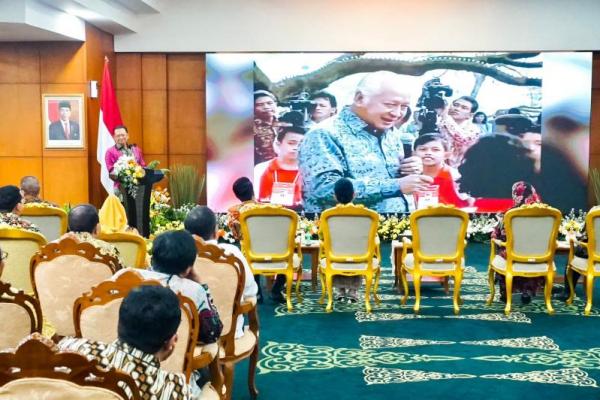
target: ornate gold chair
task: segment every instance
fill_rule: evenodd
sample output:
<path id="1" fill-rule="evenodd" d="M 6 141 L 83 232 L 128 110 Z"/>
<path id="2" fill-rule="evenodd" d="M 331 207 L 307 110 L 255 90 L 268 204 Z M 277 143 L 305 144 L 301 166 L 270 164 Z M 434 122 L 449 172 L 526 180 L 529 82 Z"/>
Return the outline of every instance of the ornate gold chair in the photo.
<path id="1" fill-rule="evenodd" d="M 241 302 L 244 287 L 245 277 L 245 270 L 241 260 L 232 255 L 226 254 L 224 250 L 215 245 L 205 243 L 200 239 L 196 237 L 196 246 L 198 254 L 194 267 L 202 282 L 208 285 L 223 324 L 223 328 L 220 339 L 219 358 L 224 371 L 225 394 L 227 399 L 232 399 L 234 367 L 238 362 L 249 357 L 248 385 L 251 397 L 255 399 L 258 394 L 255 382 L 255 376 L 259 353 L 259 325 L 255 298 Z M 245 328 L 243 336 L 236 339 L 235 335 L 238 316 L 247 314 L 250 326 Z"/>
<path id="2" fill-rule="evenodd" d="M 19 345 L 14 352 L 0 352 L 0 399 L 20 400 L 41 399 L 51 400 L 72 399 L 119 400 L 127 399 L 136 400 L 141 399 L 138 388 L 133 378 L 126 374 L 113 368 L 107 370 L 98 366 L 97 360 L 90 361 L 84 356 L 73 352 L 57 351 L 54 343 L 39 334 L 35 333 Z"/>
<path id="3" fill-rule="evenodd" d="M 295 239 L 298 220 L 298 215 L 293 211 L 278 205 L 263 205 L 250 208 L 243 209 L 240 215 L 240 221 L 242 232 L 241 249 L 249 264 L 254 275 L 274 276 L 283 273 L 286 277 L 286 297 L 288 310 L 292 310 L 291 293 L 294 271 L 297 276 L 295 291 L 298 301 L 302 301 L 299 289 L 302 276 L 302 257 L 300 244 L 295 244 Z"/>
<path id="4" fill-rule="evenodd" d="M 113 280 L 107 280 L 92 288 L 90 292 L 83 294 L 74 301 L 73 316 L 76 336 L 106 343 L 114 341 L 118 336 L 117 331 L 118 327 L 119 309 L 122 302 L 132 289 L 146 285 L 162 285 L 157 280 L 146 280 L 133 269 L 128 269 Z M 175 349 L 169 358 L 161 363 L 161 367 L 172 372 L 184 373 L 189 380 L 192 370 L 193 355 L 197 340 L 199 328 L 199 320 L 195 305 L 191 299 L 178 293 L 182 314 L 182 319 L 177 332 L 179 339 L 176 344 Z"/>
<path id="5" fill-rule="evenodd" d="M 322 294 L 319 302 L 323 304 L 326 292 L 329 298 L 326 309 L 329 313 L 333 308 L 333 276 L 337 275 L 348 276 L 365 276 L 365 303 L 366 311 L 371 313 L 370 297 L 372 284 L 374 280 L 373 294 L 377 305 L 380 301 L 377 294 L 380 271 L 378 257 L 377 233 L 379 216 L 376 212 L 361 205 L 348 204 L 344 205 L 340 204 L 323 212 L 320 218 L 320 231 L 322 235 L 320 273 L 322 288 Z"/>
<path id="6" fill-rule="evenodd" d="M 37 226 L 42 234 L 48 242 L 50 242 L 58 239 L 67 232 L 67 214 L 62 208 L 40 205 L 34 203 L 34 205 L 28 205 L 24 207 L 21 216 L 25 220 L 29 221 Z"/>
<path id="7" fill-rule="evenodd" d="M 141 236 L 133 233 L 125 232 L 118 232 L 116 233 L 102 233 L 98 235 L 98 239 L 105 241 L 114 245 L 119 251 L 119 253 L 124 262 L 126 267 L 143 268 L 147 268 L 146 258 L 147 254 L 147 247 L 145 239 Z"/>
<path id="8" fill-rule="evenodd" d="M 101 254 L 99 250 L 89 243 L 78 243 L 70 238 L 66 238 L 57 243 L 51 243 L 45 246 L 32 258 L 30 270 L 35 296 L 39 299 L 44 317 L 56 330 L 56 334 L 60 336 L 73 336 L 75 332 L 73 321 L 73 307 L 75 299 L 91 289 L 95 285 L 110 278 L 120 266 L 116 258 L 108 255 Z"/>
<path id="9" fill-rule="evenodd" d="M 41 309 L 38 301 L 33 297 L 26 294 L 21 290 L 17 291 L 11 288 L 9 283 L 0 282 L 0 320 L 4 321 L 3 327 L 0 331 L 0 349 L 12 348 L 16 347 L 21 340 L 33 332 L 42 332 L 42 320 Z"/>
<path id="10" fill-rule="evenodd" d="M 600 240 L 596 236 L 596 232 L 600 232 L 600 208 L 595 207 L 587 214 L 586 218 L 587 242 L 575 241 L 571 240 L 566 273 L 570 291 L 570 295 L 567 300 L 567 304 L 572 304 L 575 294 L 575 289 L 573 281 L 573 273 L 574 271 L 582 275 L 585 279 L 586 285 L 585 289 L 586 295 L 586 303 L 584 311 L 584 315 L 589 315 L 591 311 L 593 295 L 593 286 L 594 278 L 600 276 Z M 588 258 L 577 257 L 574 253 L 575 245 L 583 246 L 588 251 Z"/>
<path id="11" fill-rule="evenodd" d="M 510 314 L 512 299 L 512 283 L 515 276 L 528 277 L 546 277 L 546 281 L 544 293 L 545 303 L 550 315 L 554 312 L 551 302 L 551 291 L 556 268 L 553 260 L 557 244 L 556 240 L 561 219 L 561 211 L 544 204 L 536 203 L 523 206 L 509 210 L 504 216 L 504 224 L 507 240 L 503 242 L 496 239 L 492 240 L 488 273 L 490 292 L 487 304 L 491 305 L 495 292 L 495 274 L 505 275 L 507 299 L 505 310 L 505 314 Z M 497 254 L 496 246 L 506 247 L 506 259 Z"/>
<path id="12" fill-rule="evenodd" d="M 38 251 L 42 246 L 46 245 L 47 241 L 42 234 L 16 228 L 0 228 L 0 246 L 2 250 L 8 253 L 4 269 L 0 278 L 1 281 L 10 283 L 14 289 L 19 289 L 29 294 L 33 293 L 33 289 L 29 269 L 31 259 Z"/>
<path id="13" fill-rule="evenodd" d="M 442 205 L 415 210 L 410 216 L 410 224 L 413 235 L 413 242 L 403 237 L 403 248 L 401 260 L 401 277 L 404 293 L 401 303 L 406 304 L 408 293 L 407 273 L 411 274 L 413 278 L 416 300 L 413 308 L 415 313 L 419 312 L 421 298 L 420 294 L 421 280 L 423 276 L 442 277 L 454 277 L 454 287 L 453 306 L 455 315 L 459 313 L 460 295 L 460 289 L 463 275 L 464 263 L 465 238 L 469 220 L 467 213 L 452 206 Z M 412 248 L 412 253 L 407 252 Z"/>

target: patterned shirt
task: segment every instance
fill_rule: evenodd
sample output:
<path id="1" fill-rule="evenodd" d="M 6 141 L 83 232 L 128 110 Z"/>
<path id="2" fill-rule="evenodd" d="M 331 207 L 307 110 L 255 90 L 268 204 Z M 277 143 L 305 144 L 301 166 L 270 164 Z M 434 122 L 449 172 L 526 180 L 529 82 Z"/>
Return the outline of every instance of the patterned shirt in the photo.
<path id="1" fill-rule="evenodd" d="M 352 181 L 355 192 L 355 201 L 379 212 L 387 213 L 408 211 L 408 205 L 400 189 L 400 162 L 404 155 L 400 132 L 395 130 L 387 130 L 375 135 L 373 129 L 347 106 L 337 115 L 319 124 L 312 130 L 308 132 L 299 149 L 299 163 L 303 187 L 304 207 L 307 212 L 318 212 L 336 205 L 333 190 L 335 183 L 341 178 L 346 177 Z"/>
<path id="2" fill-rule="evenodd" d="M 448 161 L 449 165 L 453 167 L 458 167 L 461 163 L 467 150 L 478 141 L 481 130 L 469 120 L 467 120 L 459 124 L 450 116 L 446 115 L 441 118 L 438 124 L 439 129 L 441 134 L 445 136 L 452 148 L 452 153 Z"/>
<path id="3" fill-rule="evenodd" d="M 258 119 L 254 121 L 253 131 L 254 133 L 254 141 L 255 145 L 254 160 L 255 164 L 270 160 L 278 156 L 273 149 L 273 143 L 275 140 L 277 134 L 275 126 L 275 122 L 272 124 L 268 124 Z"/>
<path id="4" fill-rule="evenodd" d="M 8 225 L 9 227 L 22 229 L 38 233 L 41 231 L 33 224 L 23 219 L 19 215 L 12 213 L 0 213 L 0 229 L 4 225 Z"/>
<path id="5" fill-rule="evenodd" d="M 46 201 L 38 197 L 33 197 L 29 198 L 25 197 L 24 199 L 24 203 L 25 207 L 31 207 L 42 206 L 58 208 L 60 207 L 56 204 L 48 201 Z"/>
<path id="6" fill-rule="evenodd" d="M 114 367 L 130 375 L 137 384 L 142 399 L 149 400 L 192 399 L 192 389 L 186 382 L 184 373 L 173 373 L 161 369 L 159 361 L 154 354 L 146 353 L 117 339 L 117 340 L 109 344 L 97 342 L 82 338 L 66 337 L 58 343 L 59 350 L 74 351 L 86 356 L 90 359 L 96 359 L 100 365 L 106 368 Z M 127 388 L 129 399 L 132 395 Z"/>
<path id="7" fill-rule="evenodd" d="M 101 254 L 111 256 L 117 259 L 120 265 L 123 267 L 126 265 L 121 257 L 118 249 L 113 245 L 102 240 L 97 239 L 87 232 L 71 232 L 80 242 L 84 242 L 92 244 L 96 248 L 98 249 Z"/>

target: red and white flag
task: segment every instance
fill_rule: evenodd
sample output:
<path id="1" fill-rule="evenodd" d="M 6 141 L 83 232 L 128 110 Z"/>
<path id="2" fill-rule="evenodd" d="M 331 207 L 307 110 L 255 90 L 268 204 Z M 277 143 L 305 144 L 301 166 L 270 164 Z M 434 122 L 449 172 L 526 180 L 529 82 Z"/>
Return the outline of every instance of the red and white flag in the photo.
<path id="1" fill-rule="evenodd" d="M 107 150 L 116 144 L 113 138 L 113 132 L 115 127 L 122 124 L 122 120 L 120 112 L 112 82 L 108 65 L 108 58 L 105 57 L 103 75 L 101 84 L 100 105 L 97 151 L 97 160 L 101 166 L 101 183 L 109 194 L 113 194 L 113 183 L 109 176 L 105 161 L 105 155 Z"/>

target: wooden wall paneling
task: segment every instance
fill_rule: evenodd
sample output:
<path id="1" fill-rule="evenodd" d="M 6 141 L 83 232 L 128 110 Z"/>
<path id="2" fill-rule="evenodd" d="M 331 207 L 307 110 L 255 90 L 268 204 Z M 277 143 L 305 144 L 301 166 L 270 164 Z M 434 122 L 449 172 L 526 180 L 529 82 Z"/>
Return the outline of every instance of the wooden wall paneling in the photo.
<path id="1" fill-rule="evenodd" d="M 160 154 L 165 154 L 168 152 L 167 143 L 168 130 L 167 94 L 166 90 L 142 90 L 142 122 L 143 142 L 141 143 L 144 152 Z"/>
<path id="2" fill-rule="evenodd" d="M 127 127 L 130 137 L 129 142 L 139 144 L 143 143 L 142 124 L 142 90 L 123 90 L 117 89 L 116 93 L 123 122 Z"/>
<path id="3" fill-rule="evenodd" d="M 32 175 L 42 179 L 42 157 L 0 157 L 0 186 L 9 185 L 9 184 L 18 186 L 23 176 Z M 44 189 L 44 185 L 42 183 L 42 190 Z"/>
<path id="4" fill-rule="evenodd" d="M 600 89 L 593 89 L 592 92 L 591 118 L 590 123 L 590 154 L 600 154 Z M 600 164 L 592 164 L 590 158 L 590 166 L 600 168 Z"/>
<path id="5" fill-rule="evenodd" d="M 168 145 L 170 154 L 204 154 L 205 150 L 205 100 L 204 91 L 196 90 L 170 90 L 168 93 L 168 108 L 169 138 Z"/>
<path id="6" fill-rule="evenodd" d="M 41 70 L 40 81 L 43 83 L 85 83 L 86 79 L 86 64 L 84 43 L 74 42 L 51 42 L 40 44 L 40 72 Z"/>
<path id="7" fill-rule="evenodd" d="M 38 47 L 34 44 L 28 43 L 0 43 L 0 83 L 40 83 L 40 56 Z"/>
<path id="8" fill-rule="evenodd" d="M 171 54 L 167 56 L 168 86 L 169 90 L 203 90 L 205 87 L 205 54 Z"/>
<path id="9" fill-rule="evenodd" d="M 164 54 L 143 54 L 141 59 L 142 67 L 142 86 L 143 90 L 167 90 L 167 56 Z"/>
<path id="10" fill-rule="evenodd" d="M 74 205 L 88 202 L 88 157 L 45 157 L 43 160 L 43 177 L 44 195 L 48 200 L 56 202 L 61 205 L 67 203 Z"/>
<path id="11" fill-rule="evenodd" d="M 37 84 L 0 84 L 0 107 L 3 111 L 3 116 L 0 120 L 0 156 L 42 156 L 41 105 L 40 86 Z"/>
<path id="12" fill-rule="evenodd" d="M 134 89 L 138 90 L 141 89 L 141 53 L 116 53 L 116 80 L 115 85 L 116 89 Z"/>

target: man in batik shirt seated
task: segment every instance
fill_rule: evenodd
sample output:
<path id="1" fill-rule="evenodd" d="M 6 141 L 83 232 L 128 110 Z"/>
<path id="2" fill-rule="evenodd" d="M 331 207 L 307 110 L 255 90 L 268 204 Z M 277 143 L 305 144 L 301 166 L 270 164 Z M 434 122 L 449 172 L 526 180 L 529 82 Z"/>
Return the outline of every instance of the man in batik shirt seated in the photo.
<path id="1" fill-rule="evenodd" d="M 20 188 L 22 192 L 24 199 L 24 204 L 29 204 L 44 205 L 50 207 L 58 207 L 58 205 L 54 203 L 44 200 L 39 197 L 40 191 L 41 190 L 39 180 L 34 176 L 26 176 L 21 179 L 20 184 Z"/>
<path id="2" fill-rule="evenodd" d="M 161 369 L 160 363 L 168 358 L 172 353 L 178 340 L 186 340 L 177 336 L 177 330 L 181 320 L 181 311 L 178 298 L 170 289 L 160 286 L 141 286 L 132 290 L 123 301 L 119 310 L 118 339 L 109 344 L 97 342 L 82 338 L 65 338 L 58 345 L 61 350 L 75 351 L 97 361 L 105 368 L 114 367 L 131 375 L 138 387 L 142 399 L 181 399 L 206 398 L 214 389 L 209 385 L 204 386 L 201 392 L 187 384 L 185 374 L 175 373 Z"/>
<path id="3" fill-rule="evenodd" d="M 11 185 L 0 187 L 0 227 L 5 226 L 27 230 L 39 233 L 39 229 L 34 225 L 20 217 L 23 207 L 21 192 L 18 187 Z"/>

